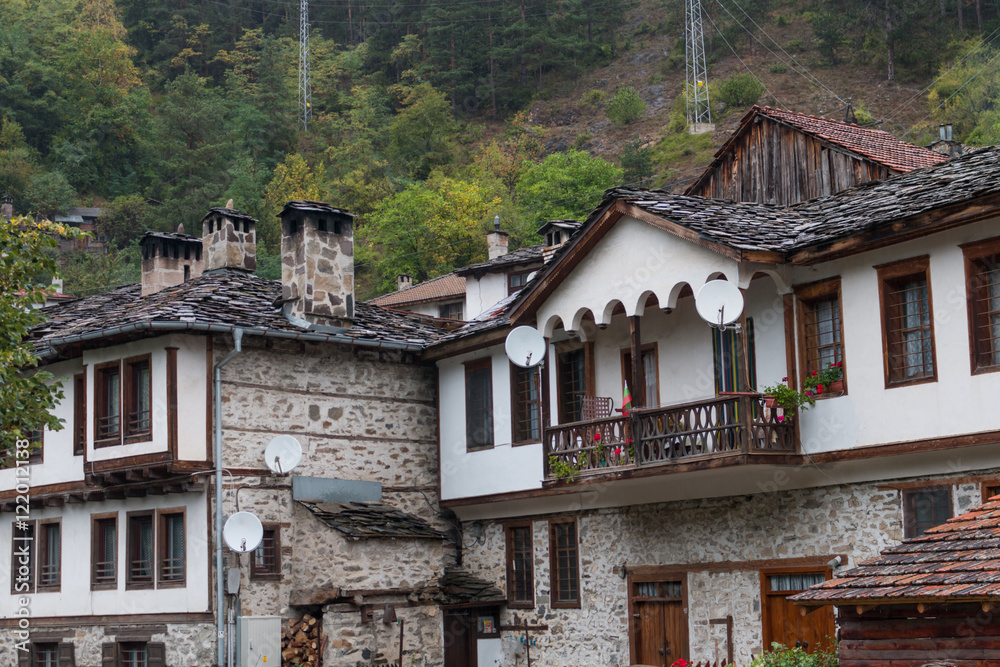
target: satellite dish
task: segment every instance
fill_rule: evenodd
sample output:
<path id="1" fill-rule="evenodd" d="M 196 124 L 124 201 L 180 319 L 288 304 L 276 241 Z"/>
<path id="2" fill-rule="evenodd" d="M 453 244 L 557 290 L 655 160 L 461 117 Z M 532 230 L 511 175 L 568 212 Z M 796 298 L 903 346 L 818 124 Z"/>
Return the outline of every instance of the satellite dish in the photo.
<path id="1" fill-rule="evenodd" d="M 280 474 L 287 474 L 298 465 L 302 456 L 302 447 L 295 437 L 287 435 L 279 435 L 272 439 L 266 448 L 264 454 L 266 465 L 274 472 Z"/>
<path id="2" fill-rule="evenodd" d="M 505 343 L 505 353 L 509 360 L 516 365 L 523 368 L 531 368 L 537 366 L 543 359 L 547 347 L 544 336 L 531 326 L 519 326 L 508 333 Z"/>
<path id="3" fill-rule="evenodd" d="M 253 513 L 240 511 L 230 516 L 223 527 L 223 536 L 226 543 L 232 551 L 239 553 L 245 553 L 255 550 L 260 544 L 263 538 L 263 527 L 259 519 Z"/>
<path id="4" fill-rule="evenodd" d="M 724 330 L 726 326 L 736 321 L 741 315 L 744 305 L 744 298 L 738 287 L 725 280 L 712 280 L 701 287 L 695 297 L 696 309 L 700 317 L 713 326 Z"/>

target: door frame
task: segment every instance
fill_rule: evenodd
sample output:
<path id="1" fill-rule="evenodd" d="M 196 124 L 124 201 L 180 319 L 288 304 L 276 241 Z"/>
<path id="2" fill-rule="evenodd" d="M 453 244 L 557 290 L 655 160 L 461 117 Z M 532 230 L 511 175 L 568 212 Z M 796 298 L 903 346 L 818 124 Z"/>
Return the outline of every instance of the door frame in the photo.
<path id="1" fill-rule="evenodd" d="M 763 649 L 770 650 L 771 643 L 775 640 L 771 633 L 770 614 L 768 600 L 770 596 L 768 577 L 773 575 L 790 574 L 823 574 L 825 580 L 829 581 L 832 577 L 832 569 L 827 565 L 821 564 L 811 566 L 805 565 L 795 566 L 761 568 L 759 572 L 760 576 L 760 591 Z M 812 613 L 833 613 L 832 607 L 816 608 Z M 834 633 L 836 633 L 836 616 L 833 617 Z"/>
<path id="2" fill-rule="evenodd" d="M 680 581 L 682 588 L 682 611 L 685 621 L 684 652 L 686 656 L 690 651 L 690 629 L 688 608 L 688 570 L 679 570 L 670 566 L 651 566 L 638 568 L 640 572 L 629 570 L 626 581 L 628 602 L 627 607 L 629 635 L 630 664 L 638 664 L 636 635 L 637 631 L 635 615 L 634 584 L 638 583 L 672 581 Z"/>

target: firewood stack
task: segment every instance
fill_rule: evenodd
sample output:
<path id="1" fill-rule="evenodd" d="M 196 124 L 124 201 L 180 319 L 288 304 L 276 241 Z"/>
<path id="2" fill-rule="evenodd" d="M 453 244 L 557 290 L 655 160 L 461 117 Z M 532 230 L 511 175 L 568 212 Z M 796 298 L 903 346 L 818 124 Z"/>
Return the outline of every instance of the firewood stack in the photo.
<path id="1" fill-rule="evenodd" d="M 318 667 L 321 663 L 322 651 L 321 624 L 318 619 L 307 613 L 289 623 L 282 633 L 282 663 L 289 666 L 300 665 L 304 667 Z"/>

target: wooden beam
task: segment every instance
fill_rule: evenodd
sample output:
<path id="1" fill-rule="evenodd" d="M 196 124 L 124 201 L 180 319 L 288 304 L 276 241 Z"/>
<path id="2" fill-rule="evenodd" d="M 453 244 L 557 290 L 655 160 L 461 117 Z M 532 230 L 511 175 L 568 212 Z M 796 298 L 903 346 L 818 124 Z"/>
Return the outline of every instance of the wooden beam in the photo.
<path id="1" fill-rule="evenodd" d="M 642 350 L 640 320 L 639 316 L 629 316 L 632 367 L 631 372 L 632 385 L 631 390 L 634 407 L 646 407 L 645 386 L 645 372 L 642 360 Z"/>

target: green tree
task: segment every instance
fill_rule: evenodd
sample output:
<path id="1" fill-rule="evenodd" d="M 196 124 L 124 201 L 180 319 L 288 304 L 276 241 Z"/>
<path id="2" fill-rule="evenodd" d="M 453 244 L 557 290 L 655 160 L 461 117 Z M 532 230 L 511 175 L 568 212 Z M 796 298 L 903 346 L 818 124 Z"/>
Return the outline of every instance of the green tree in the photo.
<path id="1" fill-rule="evenodd" d="M 412 177 L 421 180 L 425 179 L 434 167 L 451 162 L 453 149 L 451 138 L 458 130 L 452 118 L 451 110 L 445 95 L 428 84 L 420 84 L 408 91 L 403 103 L 403 107 L 389 126 L 389 137 L 388 154 L 399 167 L 406 170 Z"/>
<path id="2" fill-rule="evenodd" d="M 145 231 L 151 230 L 154 226 L 155 217 L 144 197 L 134 194 L 119 196 L 104 206 L 102 214 L 97 223 L 100 235 L 108 237 L 111 244 L 119 249 L 139 239 Z M 200 235 L 200 230 L 190 230 L 193 235 Z M 186 228 L 191 229 L 189 224 Z"/>
<path id="3" fill-rule="evenodd" d="M 38 217 L 49 219 L 64 212 L 75 204 L 77 193 L 64 174 L 58 171 L 49 171 L 35 174 L 29 181 L 25 194 L 28 210 Z"/>
<path id="4" fill-rule="evenodd" d="M 642 140 L 636 139 L 625 144 L 621 160 L 621 165 L 624 172 L 623 177 L 625 183 L 643 185 L 652 177 L 654 173 L 651 147 L 643 145 Z"/>
<path id="5" fill-rule="evenodd" d="M 57 245 L 56 236 L 75 238 L 80 233 L 72 228 L 47 222 L 37 223 L 23 217 L 7 221 L 0 218 L 0 329 L 5 333 L 0 339 L 0 467 L 9 467 L 29 454 L 26 447 L 18 452 L 18 439 L 26 439 L 32 431 L 46 428 L 60 430 L 63 422 L 52 414 L 52 410 L 63 397 L 61 387 L 51 374 L 43 370 L 31 371 L 38 366 L 39 360 L 28 337 L 31 329 L 42 321 L 44 316 L 39 309 L 52 289 L 50 277 L 58 273 L 53 251 Z"/>
<path id="6" fill-rule="evenodd" d="M 1000 93 L 1000 60 L 997 49 L 987 46 L 983 47 L 979 40 L 966 40 L 953 63 L 943 63 L 941 75 L 932 85 L 927 99 L 937 121 L 951 123 L 958 138 L 968 145 L 992 145 L 1000 143 L 1000 108 L 996 102 Z"/>
<path id="7" fill-rule="evenodd" d="M 539 224 L 550 219 L 582 219 L 599 203 L 604 191 L 622 183 L 623 170 L 611 163 L 582 151 L 571 150 L 567 152 L 551 154 L 541 163 L 531 165 L 520 178 L 517 185 L 518 204 L 525 218 Z"/>
<path id="8" fill-rule="evenodd" d="M 289 154 L 284 162 L 276 167 L 265 191 L 262 209 L 263 213 L 258 229 L 258 238 L 272 253 L 280 251 L 281 236 L 277 217 L 286 202 L 291 201 L 311 200 L 315 201 L 324 199 L 323 189 L 317 176 L 300 154 Z M 317 171 L 322 174 L 324 167 L 320 164 Z"/>
<path id="9" fill-rule="evenodd" d="M 24 134 L 19 124 L 4 117 L 0 123 L 0 194 L 8 194 L 15 198 L 15 206 L 21 206 L 29 184 L 36 169 L 34 153 L 25 141 Z"/>
<path id="10" fill-rule="evenodd" d="M 623 86 L 617 90 L 615 94 L 606 104 L 605 113 L 609 120 L 616 125 L 623 126 L 631 124 L 639 120 L 646 109 L 646 103 L 632 86 Z"/>

